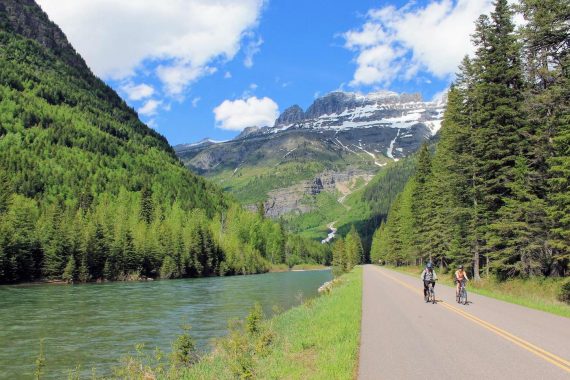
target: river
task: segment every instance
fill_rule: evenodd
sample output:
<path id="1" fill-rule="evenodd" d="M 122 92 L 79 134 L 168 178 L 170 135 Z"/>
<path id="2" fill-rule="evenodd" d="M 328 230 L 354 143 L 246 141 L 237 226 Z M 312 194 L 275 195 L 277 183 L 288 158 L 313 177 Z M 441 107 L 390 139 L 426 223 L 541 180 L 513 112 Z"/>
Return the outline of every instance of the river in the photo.
<path id="1" fill-rule="evenodd" d="M 44 339 L 46 363 L 44 378 L 55 379 L 67 378 L 68 370 L 81 366 L 82 374 L 90 374 L 94 367 L 98 375 L 109 375 L 123 356 L 133 353 L 135 344 L 144 343 L 148 352 L 157 347 L 168 352 L 172 341 L 181 333 L 180 326 L 186 322 L 192 326 L 191 333 L 201 350 L 209 351 L 213 338 L 223 336 L 227 331 L 227 320 L 244 317 L 255 302 L 260 302 L 268 315 L 275 305 L 284 310 L 299 304 L 302 299 L 316 296 L 318 286 L 332 278 L 329 270 L 319 271 L 271 273 L 259 275 L 139 282 L 74 285 L 34 285 L 0 286 L 0 379 L 30 379 L 35 368 L 34 364 L 39 352 L 39 340 Z"/>

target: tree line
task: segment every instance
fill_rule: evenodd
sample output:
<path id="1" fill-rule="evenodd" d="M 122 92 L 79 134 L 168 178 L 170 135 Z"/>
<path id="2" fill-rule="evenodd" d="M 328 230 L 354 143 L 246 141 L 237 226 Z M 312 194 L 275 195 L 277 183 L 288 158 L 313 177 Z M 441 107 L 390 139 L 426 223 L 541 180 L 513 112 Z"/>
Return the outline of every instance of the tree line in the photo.
<path id="1" fill-rule="evenodd" d="M 472 39 L 475 46 L 475 56 L 464 58 L 455 81 L 449 90 L 447 108 L 435 154 L 424 145 L 418 155 L 415 173 L 391 207 L 387 220 L 375 231 L 371 252 L 371 259 L 395 264 L 420 263 L 430 259 L 443 267 L 455 263 L 469 264 L 476 279 L 483 273 L 501 278 L 543 275 L 550 276 L 567 276 L 570 259 L 570 60 L 568 54 L 570 27 L 570 3 L 563 0 L 521 0 L 512 10 L 505 0 L 496 0 L 493 13 L 478 18 Z M 514 11 L 525 19 L 525 24 L 516 31 L 512 20 Z"/>
<path id="2" fill-rule="evenodd" d="M 268 271 L 273 264 L 285 263 L 291 266 L 300 263 L 312 263 L 329 264 L 330 253 L 327 247 L 286 233 L 279 224 L 244 210 L 236 204 L 210 218 L 203 209 L 198 208 L 186 211 L 178 201 L 166 206 L 147 188 L 135 193 L 122 188 L 116 197 L 105 193 L 96 196 L 87 207 L 79 201 L 72 203 L 41 203 L 19 194 L 2 192 L 0 207 L 0 282 L 32 281 L 39 279 L 58 279 L 70 282 L 84 282 L 96 280 L 124 280 L 146 278 L 173 278 L 258 273 Z"/>

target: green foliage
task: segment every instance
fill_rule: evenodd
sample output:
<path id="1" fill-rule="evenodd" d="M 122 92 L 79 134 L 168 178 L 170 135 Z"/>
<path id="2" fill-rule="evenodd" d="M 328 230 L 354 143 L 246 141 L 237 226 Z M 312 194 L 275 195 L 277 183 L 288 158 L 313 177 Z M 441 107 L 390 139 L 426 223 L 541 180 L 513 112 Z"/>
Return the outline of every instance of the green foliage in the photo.
<path id="1" fill-rule="evenodd" d="M 337 276 L 350 271 L 357 265 L 362 263 L 364 259 L 364 253 L 360 236 L 353 225 L 350 231 L 344 240 L 340 237 L 336 238 L 333 244 L 332 250 L 333 260 L 332 258 L 333 274 Z"/>
<path id="2" fill-rule="evenodd" d="M 256 303 L 250 312 L 246 319 L 246 330 L 250 335 L 254 335 L 260 333 L 260 324 L 264 317 L 263 311 L 261 305 L 258 303 Z"/>
<path id="3" fill-rule="evenodd" d="M 44 338 L 40 339 L 40 347 L 38 356 L 35 362 L 34 379 L 36 380 L 40 380 L 42 377 L 46 361 L 46 359 L 44 351 Z"/>
<path id="4" fill-rule="evenodd" d="M 77 271 L 75 258 L 72 254 L 69 258 L 62 275 L 62 280 L 68 283 L 73 283 L 77 277 Z"/>
<path id="5" fill-rule="evenodd" d="M 191 327 L 188 325 L 183 325 L 182 328 L 184 332 L 176 338 L 172 346 L 172 360 L 174 364 L 179 366 L 188 367 L 196 363 L 199 359 L 194 339 L 191 337 L 190 332 Z"/>
<path id="6" fill-rule="evenodd" d="M 564 21 L 570 13 L 568 2 L 523 0 L 518 8 L 527 21 L 520 35 L 516 34 L 511 20 L 512 14 L 506 0 L 498 0 L 490 17 L 480 16 L 473 39 L 476 47 L 475 58 L 463 60 L 456 82 L 450 90 L 439 143 L 435 155 L 431 158 L 425 147 L 420 151 L 415 175 L 392 206 L 386 222 L 374 235 L 372 258 L 398 265 L 402 263 L 420 263 L 428 258 L 438 263 L 442 268 L 452 263 L 467 264 L 472 270 L 474 278 L 479 279 L 481 267 L 501 279 L 517 276 L 526 277 L 541 275 L 565 276 L 570 262 L 568 182 L 570 170 L 565 170 L 569 152 L 566 142 L 568 120 L 568 39 L 564 37 L 570 28 Z"/>
<path id="7" fill-rule="evenodd" d="M 570 278 L 568 278 L 561 284 L 560 289 L 558 295 L 558 299 L 563 302 L 570 304 Z"/>

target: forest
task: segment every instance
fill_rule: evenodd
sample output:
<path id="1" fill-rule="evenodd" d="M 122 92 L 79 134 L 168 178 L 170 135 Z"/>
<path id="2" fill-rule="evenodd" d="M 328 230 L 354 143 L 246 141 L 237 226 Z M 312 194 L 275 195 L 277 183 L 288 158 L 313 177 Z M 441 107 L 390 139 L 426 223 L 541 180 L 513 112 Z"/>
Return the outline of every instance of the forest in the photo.
<path id="1" fill-rule="evenodd" d="M 96 78 L 58 29 L 38 7 L 24 7 L 30 26 L 0 13 L 0 284 L 47 279 L 73 281 L 117 280 L 257 273 L 269 270 L 272 264 L 329 263 L 330 253 L 327 247 L 287 233 L 280 224 L 266 219 L 261 214 L 245 212 L 216 186 L 189 172 L 180 162 L 164 137 L 141 122 L 136 114 L 112 89 Z M 46 39 L 57 47 L 46 47 Z"/>
<path id="2" fill-rule="evenodd" d="M 465 57 L 448 95 L 448 103 L 438 145 L 434 154 L 424 145 L 418 155 L 415 173 L 392 205 L 386 221 L 375 232 L 371 252 L 372 261 L 394 264 L 420 264 L 430 260 L 443 267 L 464 263 L 476 277 L 493 275 L 499 278 L 542 276 L 565 276 L 569 275 L 570 249 L 570 60 L 568 54 L 570 27 L 570 2 L 557 0 L 521 0 L 513 11 L 506 0 L 498 0 L 490 16 L 483 15 L 478 18 L 472 39 L 476 50 L 472 57 Z M 512 19 L 516 13 L 524 19 L 522 26 L 516 29 Z"/>

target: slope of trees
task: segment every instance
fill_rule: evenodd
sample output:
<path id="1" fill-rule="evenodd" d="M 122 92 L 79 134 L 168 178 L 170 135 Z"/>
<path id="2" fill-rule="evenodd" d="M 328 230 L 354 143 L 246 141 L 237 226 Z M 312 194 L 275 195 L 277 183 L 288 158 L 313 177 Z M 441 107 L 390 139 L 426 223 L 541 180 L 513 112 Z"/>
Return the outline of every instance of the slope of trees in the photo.
<path id="1" fill-rule="evenodd" d="M 464 58 L 456 81 L 449 91 L 447 108 L 436 153 L 432 157 L 425 147 L 419 155 L 416 172 L 392 206 L 387 221 L 375 234 L 371 255 L 373 261 L 387 261 L 397 264 L 431 260 L 445 266 L 451 263 L 470 263 L 476 279 L 484 269 L 486 274 L 493 273 L 500 278 L 541 275 L 567 276 L 570 259 L 570 112 L 569 59 L 570 3 L 560 0 L 539 1 L 522 0 L 517 8 L 528 23 L 517 33 L 512 22 L 512 11 L 505 0 L 497 0 L 490 17 L 483 15 L 477 21 L 473 41 L 477 49 L 474 58 Z"/>
<path id="2" fill-rule="evenodd" d="M 43 278 L 75 281 L 129 279 L 143 276 L 168 278 L 263 272 L 273 263 L 329 262 L 327 249 L 286 234 L 280 225 L 242 210 L 218 188 L 186 170 L 163 137 L 140 122 L 135 112 L 124 103 L 116 93 L 93 75 L 59 30 L 32 1 L 23 7 L 17 1 L 0 8 L 0 282 L 30 281 Z M 28 12 L 26 17 L 17 17 L 9 11 Z"/>

